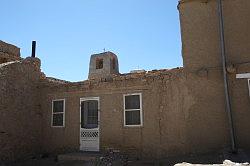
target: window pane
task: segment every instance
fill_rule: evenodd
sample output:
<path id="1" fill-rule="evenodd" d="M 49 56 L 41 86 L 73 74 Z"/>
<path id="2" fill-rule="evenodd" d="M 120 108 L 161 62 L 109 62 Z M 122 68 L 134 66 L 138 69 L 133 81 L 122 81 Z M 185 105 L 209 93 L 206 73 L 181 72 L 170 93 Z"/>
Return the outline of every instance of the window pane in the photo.
<path id="1" fill-rule="evenodd" d="M 53 110 L 54 114 L 56 112 L 63 112 L 63 107 L 64 103 L 63 105 L 64 101 L 65 100 L 61 100 L 59 101 L 53 101 Z"/>
<path id="2" fill-rule="evenodd" d="M 81 127 L 84 128 L 97 128 L 98 126 L 98 101 L 96 100 L 90 100 L 82 102 L 81 109 Z"/>
<path id="3" fill-rule="evenodd" d="M 63 126 L 63 114 L 59 113 L 61 114 L 53 114 L 53 126 Z"/>
<path id="4" fill-rule="evenodd" d="M 87 112 L 83 110 L 87 110 L 87 106 L 88 106 L 86 102 L 87 101 L 85 101 L 81 103 L 81 128 L 84 128 L 84 124 L 86 120 L 85 120 L 87 116 L 87 113 L 85 116 L 85 112 Z"/>
<path id="5" fill-rule="evenodd" d="M 134 110 L 136 111 L 126 111 L 125 114 L 125 121 L 126 119 L 125 124 L 128 125 L 138 125 L 142 124 L 140 122 L 140 111 L 138 110 Z"/>
<path id="6" fill-rule="evenodd" d="M 87 102 L 88 104 L 88 116 L 97 116 L 98 114 L 98 101 L 91 100 Z"/>
<path id="7" fill-rule="evenodd" d="M 128 96 L 125 96 L 125 109 L 140 109 L 140 96 L 138 95 L 132 95 Z"/>
<path id="8" fill-rule="evenodd" d="M 89 115 L 88 120 L 88 124 L 92 124 L 97 125 L 98 123 L 98 118 L 96 117 L 90 117 Z"/>

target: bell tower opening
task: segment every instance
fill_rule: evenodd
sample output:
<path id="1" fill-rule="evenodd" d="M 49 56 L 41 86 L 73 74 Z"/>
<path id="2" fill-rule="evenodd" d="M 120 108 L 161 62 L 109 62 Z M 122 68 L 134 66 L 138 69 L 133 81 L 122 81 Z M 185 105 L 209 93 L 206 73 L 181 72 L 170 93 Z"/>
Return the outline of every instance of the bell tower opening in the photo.
<path id="1" fill-rule="evenodd" d="M 103 59 L 101 58 L 96 58 L 96 69 L 102 69 L 103 67 Z"/>

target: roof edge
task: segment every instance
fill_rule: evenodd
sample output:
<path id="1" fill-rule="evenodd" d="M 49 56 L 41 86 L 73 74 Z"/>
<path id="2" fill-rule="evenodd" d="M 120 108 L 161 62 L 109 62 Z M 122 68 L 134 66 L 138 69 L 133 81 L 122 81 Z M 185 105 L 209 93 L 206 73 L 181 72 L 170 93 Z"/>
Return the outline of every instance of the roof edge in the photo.
<path id="1" fill-rule="evenodd" d="M 179 9 L 180 5 L 186 3 L 190 2 L 194 2 L 197 1 L 195 2 L 207 3 L 208 1 L 212 1 L 210 0 L 179 0 L 177 8 Z"/>

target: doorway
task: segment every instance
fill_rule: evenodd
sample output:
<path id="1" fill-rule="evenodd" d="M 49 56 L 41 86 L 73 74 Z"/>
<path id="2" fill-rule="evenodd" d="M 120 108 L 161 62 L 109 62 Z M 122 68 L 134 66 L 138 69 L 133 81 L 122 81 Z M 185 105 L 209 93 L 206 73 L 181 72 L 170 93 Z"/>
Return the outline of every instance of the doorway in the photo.
<path id="1" fill-rule="evenodd" d="M 99 111 L 99 97 L 88 97 L 86 98 L 81 98 L 80 101 L 80 150 L 83 151 L 99 151 L 99 142 L 100 138 L 99 127 L 99 119 L 100 121 L 99 114 L 100 114 Z"/>

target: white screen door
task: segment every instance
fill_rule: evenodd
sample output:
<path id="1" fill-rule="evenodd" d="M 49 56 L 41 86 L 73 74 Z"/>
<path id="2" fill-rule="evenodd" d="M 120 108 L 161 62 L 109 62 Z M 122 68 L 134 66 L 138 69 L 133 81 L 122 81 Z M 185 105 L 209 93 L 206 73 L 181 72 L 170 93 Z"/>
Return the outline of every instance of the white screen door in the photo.
<path id="1" fill-rule="evenodd" d="M 99 98 L 97 97 L 92 97 L 90 98 L 83 98 L 81 99 L 80 112 L 80 150 L 85 151 L 99 151 Z"/>

